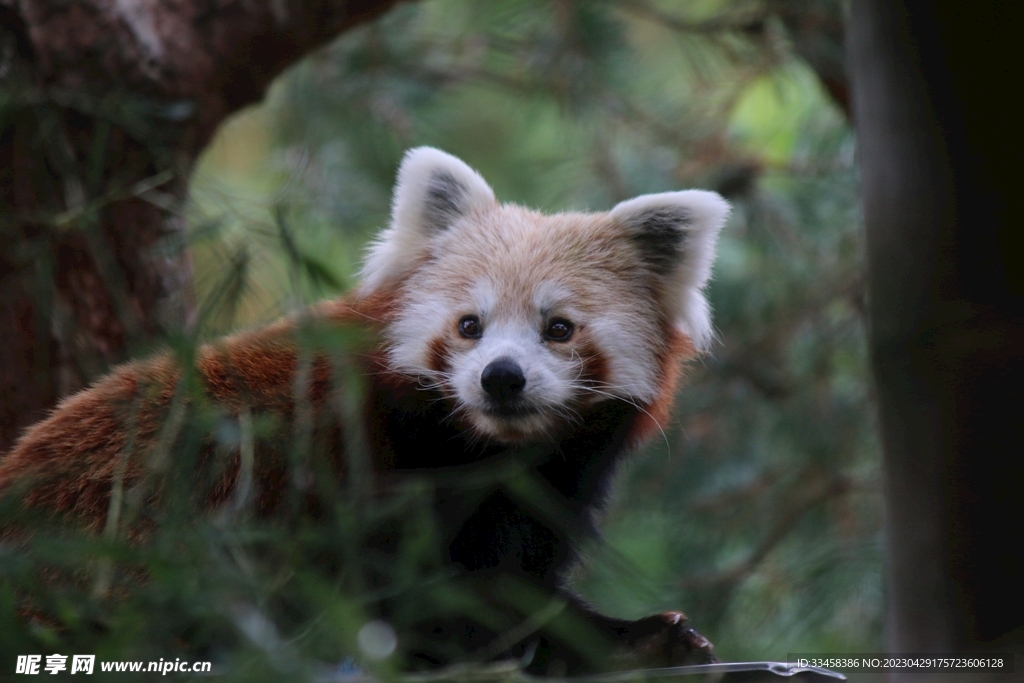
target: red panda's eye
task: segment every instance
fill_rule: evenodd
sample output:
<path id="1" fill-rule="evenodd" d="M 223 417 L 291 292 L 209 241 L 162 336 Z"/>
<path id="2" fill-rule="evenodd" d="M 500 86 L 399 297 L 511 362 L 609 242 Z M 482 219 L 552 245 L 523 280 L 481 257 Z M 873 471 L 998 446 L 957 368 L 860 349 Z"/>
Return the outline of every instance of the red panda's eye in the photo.
<path id="1" fill-rule="evenodd" d="M 549 324 L 545 332 L 545 336 L 548 340 L 563 342 L 568 340 L 572 335 L 574 328 L 573 324 L 567 320 L 561 319 L 554 319 Z"/>
<path id="2" fill-rule="evenodd" d="M 458 330 L 461 336 L 468 339 L 478 339 L 482 334 L 482 327 L 479 318 L 474 315 L 467 315 L 460 319 L 458 326 Z"/>

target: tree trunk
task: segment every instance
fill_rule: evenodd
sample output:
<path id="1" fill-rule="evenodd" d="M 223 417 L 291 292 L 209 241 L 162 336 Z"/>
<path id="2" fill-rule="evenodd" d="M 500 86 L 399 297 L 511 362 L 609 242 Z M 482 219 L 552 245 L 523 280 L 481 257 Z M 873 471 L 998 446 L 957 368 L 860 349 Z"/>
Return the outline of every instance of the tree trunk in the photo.
<path id="1" fill-rule="evenodd" d="M 1015 203 L 1021 158 L 1016 110 L 1006 105 L 1010 90 L 1004 72 L 1019 59 L 1009 4 L 875 0 L 854 0 L 848 34 L 855 121 L 859 138 L 869 269 L 870 340 L 883 436 L 888 558 L 888 636 L 893 652 L 1017 651 L 1017 668 L 1024 665 L 1024 542 L 1024 269 Z M 962 673 L 957 680 L 1010 680 L 1013 674 Z M 895 680 L 923 681 L 919 674 L 899 674 Z"/>
<path id="2" fill-rule="evenodd" d="M 189 324 L 193 309 L 180 206 L 195 159 L 225 116 L 261 98 L 270 80 L 296 59 L 346 29 L 382 13 L 396 0 L 307 0 L 303 3 L 259 0 L 0 0 L 0 421 L 0 453 L 6 451 L 23 427 L 39 419 L 60 397 L 80 387 L 99 372 Z"/>

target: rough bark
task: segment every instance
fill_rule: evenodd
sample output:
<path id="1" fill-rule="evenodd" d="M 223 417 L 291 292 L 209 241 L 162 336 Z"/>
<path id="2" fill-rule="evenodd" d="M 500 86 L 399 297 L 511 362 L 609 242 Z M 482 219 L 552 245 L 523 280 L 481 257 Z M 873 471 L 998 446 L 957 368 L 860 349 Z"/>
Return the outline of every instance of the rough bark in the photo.
<path id="1" fill-rule="evenodd" d="M 855 119 L 859 138 L 869 270 L 870 338 L 884 444 L 889 636 L 891 650 L 906 652 L 1017 651 L 1017 668 L 1024 662 L 1024 546 L 1020 539 L 1024 515 L 1024 260 L 1013 217 L 1019 148 L 1019 121 L 1007 104 L 1002 70 L 1018 59 L 1009 6 L 909 0 L 857 0 L 853 3 L 849 40 Z M 1014 675 L 964 674 L 959 680 L 1010 680 Z M 901 674 L 896 680 L 923 680 L 918 674 Z"/>
<path id="2" fill-rule="evenodd" d="M 192 310 L 188 261 L 178 208 L 195 158 L 227 115 L 261 98 L 269 82 L 291 62 L 346 29 L 380 14 L 396 0 L 115 0 L 0 0 L 0 340 L 0 453 L 5 452 L 24 426 L 39 419 L 55 401 L 137 349 L 186 327 Z"/>

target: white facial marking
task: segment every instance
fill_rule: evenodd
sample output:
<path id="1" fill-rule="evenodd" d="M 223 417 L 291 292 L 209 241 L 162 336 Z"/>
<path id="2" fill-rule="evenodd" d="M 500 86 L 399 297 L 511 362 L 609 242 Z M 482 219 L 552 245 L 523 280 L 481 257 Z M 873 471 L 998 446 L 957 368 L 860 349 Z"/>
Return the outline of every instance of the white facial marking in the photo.
<path id="1" fill-rule="evenodd" d="M 467 312 L 467 314 L 474 314 L 479 316 L 483 320 L 489 318 L 499 305 L 500 299 L 496 285 L 489 279 L 482 279 L 472 287 L 468 294 L 467 298 L 471 305 L 472 310 Z"/>
<path id="2" fill-rule="evenodd" d="M 661 393 L 663 356 L 674 326 L 699 349 L 706 347 L 713 335 L 708 305 L 702 291 L 709 277 L 716 239 L 729 207 L 716 193 L 692 191 L 646 195 L 622 202 L 607 214 L 561 214 L 546 216 L 517 206 L 496 204 L 492 189 L 468 165 L 440 151 L 421 147 L 408 153 L 399 173 L 391 224 L 370 250 L 363 271 L 363 295 L 397 287 L 397 312 L 386 328 L 390 366 L 450 398 L 455 415 L 480 434 L 510 443 L 545 439 L 576 422 L 592 404 L 617 398 L 644 408 Z M 545 334 L 553 319 L 569 322 L 573 332 L 560 341 Z M 458 323 L 468 315 L 479 319 L 479 333 L 463 334 Z M 481 381 L 486 370 L 500 366 L 501 386 Z"/>
<path id="3" fill-rule="evenodd" d="M 534 308 L 541 313 L 557 313 L 556 309 L 561 306 L 564 313 L 566 309 L 571 306 L 573 295 L 570 289 L 555 281 L 545 280 L 537 285 L 533 298 Z"/>

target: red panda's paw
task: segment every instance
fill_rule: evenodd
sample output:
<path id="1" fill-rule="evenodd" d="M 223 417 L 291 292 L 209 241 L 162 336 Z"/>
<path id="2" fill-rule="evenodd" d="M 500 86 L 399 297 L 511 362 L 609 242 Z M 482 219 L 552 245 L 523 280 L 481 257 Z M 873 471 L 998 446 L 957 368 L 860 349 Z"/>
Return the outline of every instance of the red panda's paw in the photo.
<path id="1" fill-rule="evenodd" d="M 718 663 L 712 643 L 691 626 L 685 614 L 673 611 L 656 614 L 634 622 L 629 630 L 629 641 L 634 655 L 646 666 L 656 667 Z"/>

